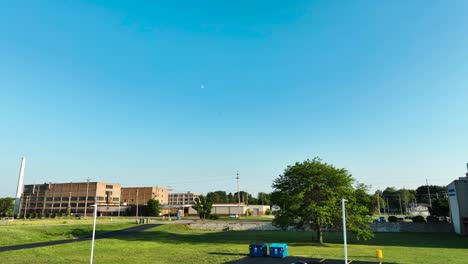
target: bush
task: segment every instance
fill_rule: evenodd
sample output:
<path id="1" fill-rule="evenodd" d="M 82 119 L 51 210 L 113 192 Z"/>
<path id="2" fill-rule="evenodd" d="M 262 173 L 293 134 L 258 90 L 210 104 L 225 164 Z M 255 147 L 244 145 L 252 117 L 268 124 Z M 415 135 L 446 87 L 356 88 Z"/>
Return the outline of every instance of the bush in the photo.
<path id="1" fill-rule="evenodd" d="M 208 219 L 213 220 L 218 220 L 219 218 L 219 216 L 215 214 L 210 214 L 208 217 Z"/>
<path id="2" fill-rule="evenodd" d="M 267 215 L 271 215 L 272 212 L 271 209 L 266 209 L 265 214 Z"/>
<path id="3" fill-rule="evenodd" d="M 251 214 L 250 209 L 247 209 L 246 214 L 246 216 L 251 216 Z"/>
<path id="4" fill-rule="evenodd" d="M 426 222 L 424 217 L 420 215 L 416 216 L 415 215 L 412 219 L 413 222 L 423 223 Z"/>
<path id="5" fill-rule="evenodd" d="M 399 219 L 395 216 L 389 216 L 388 218 L 388 222 L 397 222 L 398 220 Z"/>
<path id="6" fill-rule="evenodd" d="M 429 222 L 435 223 L 442 222 L 438 219 L 440 218 L 435 216 L 430 215 L 429 217 L 428 215 L 426 219 L 428 223 Z"/>

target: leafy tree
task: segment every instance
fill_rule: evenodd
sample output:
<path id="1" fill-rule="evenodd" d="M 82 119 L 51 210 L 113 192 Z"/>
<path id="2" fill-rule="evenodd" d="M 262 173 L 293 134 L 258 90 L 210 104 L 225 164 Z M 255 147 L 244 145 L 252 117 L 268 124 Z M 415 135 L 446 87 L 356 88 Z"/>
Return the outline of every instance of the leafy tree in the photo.
<path id="1" fill-rule="evenodd" d="M 235 202 L 234 197 L 232 193 L 228 193 L 227 197 L 227 201 L 228 203 Z"/>
<path id="2" fill-rule="evenodd" d="M 401 200 L 403 211 L 404 212 L 406 212 L 406 209 L 413 200 L 414 200 L 415 196 L 415 191 L 413 190 L 404 189 L 400 189 L 398 192 L 399 197 Z"/>
<path id="3" fill-rule="evenodd" d="M 207 193 L 206 198 L 206 199 L 212 203 L 224 203 L 228 202 L 228 198 L 226 192 L 224 191 L 214 191 L 216 192 L 211 192 Z"/>
<path id="4" fill-rule="evenodd" d="M 205 196 L 201 195 L 199 197 L 195 198 L 194 204 L 192 206 L 193 209 L 197 211 L 198 214 L 200 219 L 206 219 L 210 216 L 212 207 L 212 203 L 207 200 Z"/>
<path id="5" fill-rule="evenodd" d="M 0 198 L 0 213 L 7 215 L 12 215 L 13 213 L 14 207 L 14 203 L 15 199 L 13 198 L 5 197 L 7 198 Z"/>
<path id="6" fill-rule="evenodd" d="M 431 215 L 440 216 L 449 216 L 450 213 L 448 199 L 444 197 L 439 197 L 441 198 L 437 198 L 433 201 L 432 202 L 432 207 L 429 207 L 429 210 Z"/>
<path id="7" fill-rule="evenodd" d="M 258 204 L 263 205 L 269 205 L 271 204 L 270 199 L 270 194 L 262 192 L 259 192 L 257 196 L 257 200 Z"/>
<path id="8" fill-rule="evenodd" d="M 68 218 L 71 214 L 71 208 L 69 205 L 66 209 L 66 213 L 65 213 L 67 217 L 68 215 Z"/>
<path id="9" fill-rule="evenodd" d="M 429 204 L 428 193 L 428 189 L 426 185 L 424 185 L 417 188 L 415 194 L 418 203 L 424 203 Z M 431 196 L 431 200 L 441 196 L 445 196 L 447 192 L 447 187 L 445 186 L 429 185 L 429 189 Z"/>
<path id="10" fill-rule="evenodd" d="M 159 200 L 152 198 L 147 201 L 147 212 L 149 216 L 159 216 L 159 215 L 161 208 L 159 201 Z"/>
<path id="11" fill-rule="evenodd" d="M 358 239 L 366 239 L 372 237 L 366 216 L 369 212 L 368 208 L 357 201 L 356 195 L 356 191 L 352 184 L 354 180 L 347 170 L 343 169 L 339 169 L 329 164 L 323 162 L 319 157 L 289 166 L 285 169 L 284 174 L 275 179 L 272 185 L 275 191 L 272 194 L 272 202 L 278 205 L 282 206 L 281 210 L 275 213 L 274 225 L 284 228 L 291 226 L 298 228 L 304 228 L 309 227 L 316 231 L 318 242 L 323 243 L 323 230 L 327 228 L 335 228 L 340 226 L 342 221 L 341 216 L 341 199 L 344 198 L 348 200 L 346 204 L 347 218 L 347 229 L 352 232 L 356 233 Z"/>

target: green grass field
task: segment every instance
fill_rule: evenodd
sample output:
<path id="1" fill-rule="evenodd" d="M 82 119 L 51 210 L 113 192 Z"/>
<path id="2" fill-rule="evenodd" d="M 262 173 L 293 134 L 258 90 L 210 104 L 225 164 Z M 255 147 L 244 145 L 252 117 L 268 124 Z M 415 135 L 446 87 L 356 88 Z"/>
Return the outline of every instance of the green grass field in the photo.
<path id="1" fill-rule="evenodd" d="M 255 242 L 287 242 L 290 255 L 332 259 L 342 259 L 343 251 L 340 233 L 325 233 L 326 244 L 322 245 L 310 242 L 313 236 L 312 232 L 270 231 L 235 231 L 223 232 L 192 230 L 184 225 L 174 224 L 161 226 L 138 233 L 107 239 L 97 240 L 95 250 L 95 263 L 221 263 L 238 259 L 244 257 L 248 252 L 248 244 Z M 405 263 L 467 263 L 468 255 L 468 238 L 449 234 L 419 233 L 376 233 L 375 239 L 367 241 L 357 241 L 350 237 L 348 250 L 350 259 L 374 261 L 375 249 L 382 249 L 384 254 L 384 262 Z M 1 263 L 89 263 L 90 241 L 62 245 L 0 253 Z M 63 234 L 68 237 L 90 233 L 91 226 L 79 225 L 69 225 L 55 226 L 38 227 L 6 226 L 0 226 L 0 245 L 59 239 L 63 239 Z M 101 223 L 97 226 L 100 231 L 124 228 L 132 225 L 125 223 L 115 224 Z"/>

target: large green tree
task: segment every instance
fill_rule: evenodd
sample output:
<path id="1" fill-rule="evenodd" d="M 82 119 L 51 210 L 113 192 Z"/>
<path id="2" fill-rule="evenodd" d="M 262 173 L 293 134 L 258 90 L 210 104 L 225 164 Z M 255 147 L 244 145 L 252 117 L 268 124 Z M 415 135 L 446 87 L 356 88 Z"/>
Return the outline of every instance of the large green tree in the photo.
<path id="1" fill-rule="evenodd" d="M 199 218 L 203 220 L 204 219 L 208 218 L 211 213 L 212 205 L 212 203 L 207 200 L 205 196 L 201 195 L 199 197 L 195 198 L 194 203 L 192 206 L 193 209 L 196 210 L 199 216 Z"/>
<path id="2" fill-rule="evenodd" d="M 206 196 L 206 198 L 209 202 L 214 203 L 224 203 L 228 202 L 228 198 L 227 195 L 225 191 L 216 191 L 214 192 L 208 192 Z"/>
<path id="3" fill-rule="evenodd" d="M 316 231 L 316 238 L 318 242 L 323 243 L 323 231 L 326 229 L 339 228 L 342 222 L 341 215 L 341 199 L 344 198 L 348 200 L 346 204 L 347 218 L 347 229 L 357 234 L 358 239 L 366 239 L 372 237 L 367 217 L 369 210 L 365 205 L 359 203 L 357 197 L 356 190 L 353 186 L 354 180 L 348 171 L 344 169 L 339 169 L 329 164 L 323 162 L 318 158 L 305 161 L 286 168 L 284 174 L 275 179 L 272 185 L 274 191 L 271 198 L 273 203 L 280 206 L 281 210 L 275 213 L 274 225 L 284 228 L 291 226 L 298 228 L 310 228 Z"/>
<path id="4" fill-rule="evenodd" d="M 432 201 L 432 207 L 429 208 L 431 215 L 436 216 L 448 216 L 450 215 L 450 211 L 449 206 L 448 199 L 444 197 L 440 197 L 435 199 Z"/>
<path id="5" fill-rule="evenodd" d="M 425 185 L 417 187 L 415 195 L 417 200 L 417 203 L 424 203 L 429 204 L 429 194 L 430 193 L 431 200 L 435 199 L 440 196 L 445 196 L 447 193 L 447 187 L 445 186 L 429 185 L 429 192 L 428 194 L 428 186 L 426 185 Z"/>
<path id="6" fill-rule="evenodd" d="M 258 204 L 263 205 L 270 205 L 270 194 L 262 192 L 259 192 L 257 196 L 257 200 Z"/>
<path id="7" fill-rule="evenodd" d="M 159 215 L 161 208 L 159 200 L 153 198 L 147 201 L 147 212 L 149 216 L 159 216 Z"/>
<path id="8" fill-rule="evenodd" d="M 12 215 L 13 214 L 14 204 L 15 199 L 13 198 L 5 197 L 7 198 L 0 198 L 0 214 L 8 215 Z"/>

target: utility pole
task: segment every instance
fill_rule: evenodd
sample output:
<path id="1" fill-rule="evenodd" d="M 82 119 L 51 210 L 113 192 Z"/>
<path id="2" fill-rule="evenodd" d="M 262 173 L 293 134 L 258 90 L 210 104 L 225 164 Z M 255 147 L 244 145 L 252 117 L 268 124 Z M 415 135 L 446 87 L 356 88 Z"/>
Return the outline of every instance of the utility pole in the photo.
<path id="1" fill-rule="evenodd" d="M 388 198 L 386 199 L 387 203 L 387 214 L 391 213 L 390 212 L 389 203 L 388 202 Z"/>
<path id="2" fill-rule="evenodd" d="M 380 219 L 381 214 L 380 209 L 380 196 L 377 192 L 376 196 L 377 194 L 377 201 L 378 209 L 379 221 Z"/>
<path id="3" fill-rule="evenodd" d="M 403 214 L 402 209 L 401 197 L 402 196 L 398 195 L 399 199 L 400 210 L 401 216 Z"/>
<path id="4" fill-rule="evenodd" d="M 430 189 L 428 184 L 428 180 L 426 178 L 426 184 L 428 193 L 429 205 L 431 208 L 432 206 L 431 198 Z"/>
<path id="5" fill-rule="evenodd" d="M 169 221 L 172 221 L 171 216 L 171 200 L 169 199 L 170 195 L 170 192 L 174 189 L 170 186 L 167 186 L 168 194 L 168 207 L 169 211 L 168 216 Z"/>
<path id="6" fill-rule="evenodd" d="M 240 211 L 240 199 L 239 184 L 239 174 L 237 171 L 237 178 L 236 176 L 237 181 L 237 185 L 238 201 L 238 217 L 239 219 L 241 214 Z"/>

